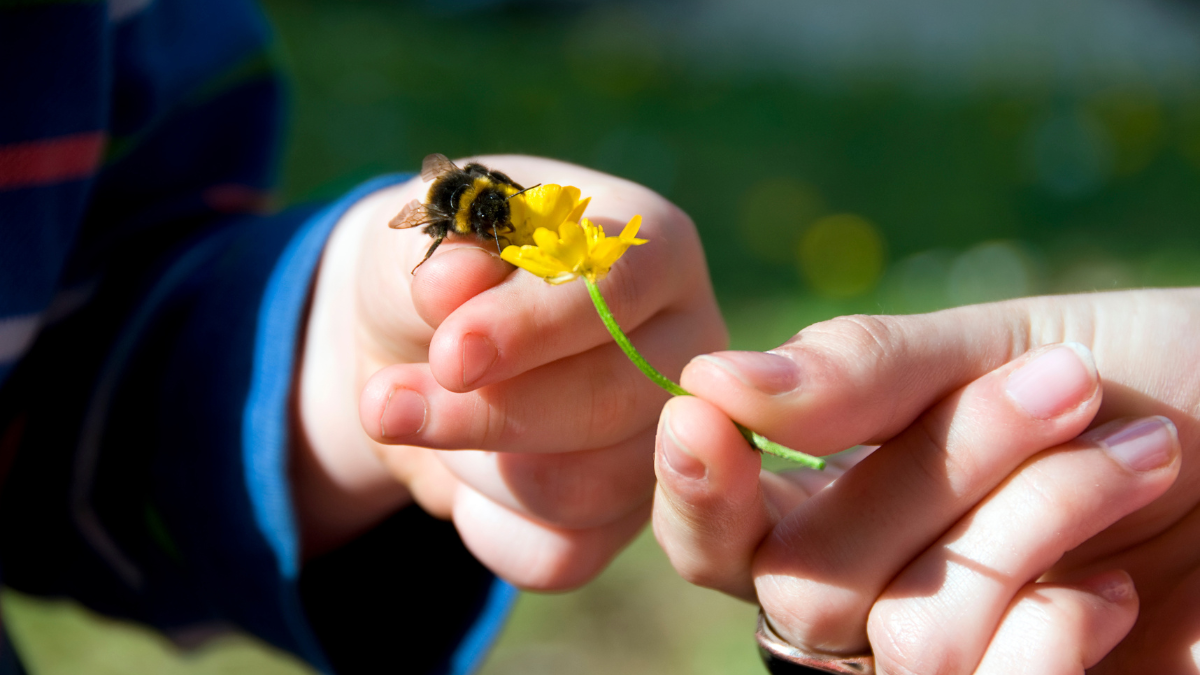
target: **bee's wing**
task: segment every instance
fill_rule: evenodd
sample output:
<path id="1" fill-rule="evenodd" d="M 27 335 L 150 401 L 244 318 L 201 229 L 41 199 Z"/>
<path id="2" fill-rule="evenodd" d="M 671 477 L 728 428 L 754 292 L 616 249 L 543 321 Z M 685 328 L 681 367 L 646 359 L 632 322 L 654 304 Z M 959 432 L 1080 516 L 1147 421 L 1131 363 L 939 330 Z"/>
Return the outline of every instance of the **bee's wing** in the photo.
<path id="1" fill-rule="evenodd" d="M 439 219 L 438 215 L 430 212 L 429 208 L 417 198 L 409 203 L 389 222 L 389 226 L 394 229 L 406 229 L 427 224 Z"/>
<path id="2" fill-rule="evenodd" d="M 454 170 L 458 168 L 455 164 L 444 155 L 439 153 L 434 153 L 425 157 L 422 163 L 421 177 L 423 181 L 428 182 L 447 172 Z"/>

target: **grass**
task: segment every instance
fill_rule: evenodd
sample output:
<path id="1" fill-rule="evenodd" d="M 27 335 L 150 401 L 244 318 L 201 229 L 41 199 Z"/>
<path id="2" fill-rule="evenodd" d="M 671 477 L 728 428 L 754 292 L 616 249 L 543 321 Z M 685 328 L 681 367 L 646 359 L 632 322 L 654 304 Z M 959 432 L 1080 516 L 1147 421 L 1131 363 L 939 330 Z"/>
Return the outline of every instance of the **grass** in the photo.
<path id="1" fill-rule="evenodd" d="M 575 592 L 548 595 L 524 594 L 481 675 L 557 675 L 568 672 L 586 675 L 594 673 L 727 675 L 764 673 L 753 642 L 754 607 L 689 585 L 675 574 L 648 532 L 644 532 L 610 567 L 589 585 Z M 313 672 L 294 659 L 245 636 L 230 634 L 194 652 L 181 652 L 159 635 L 142 627 L 99 617 L 71 602 L 38 600 L 9 590 L 3 594 L 4 619 L 34 675 L 126 675 L 133 673 L 172 675 L 212 675 L 252 673 L 256 675 L 305 675 Z"/>

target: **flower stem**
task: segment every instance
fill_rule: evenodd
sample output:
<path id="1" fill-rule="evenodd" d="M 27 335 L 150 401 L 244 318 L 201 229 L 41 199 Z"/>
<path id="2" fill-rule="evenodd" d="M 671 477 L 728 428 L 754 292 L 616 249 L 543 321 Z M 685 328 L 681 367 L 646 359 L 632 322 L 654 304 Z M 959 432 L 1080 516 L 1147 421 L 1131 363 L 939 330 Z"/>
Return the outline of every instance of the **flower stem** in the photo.
<path id="1" fill-rule="evenodd" d="M 584 278 L 589 294 L 603 323 L 619 346 L 636 367 L 658 386 L 675 396 L 690 396 L 690 393 L 655 369 L 634 347 L 618 325 L 595 283 L 588 278 Z M 823 469 L 825 465 L 824 460 L 797 451 L 769 440 L 757 433 L 735 422 L 739 431 L 751 446 L 760 451 L 770 453 L 814 469 Z"/>

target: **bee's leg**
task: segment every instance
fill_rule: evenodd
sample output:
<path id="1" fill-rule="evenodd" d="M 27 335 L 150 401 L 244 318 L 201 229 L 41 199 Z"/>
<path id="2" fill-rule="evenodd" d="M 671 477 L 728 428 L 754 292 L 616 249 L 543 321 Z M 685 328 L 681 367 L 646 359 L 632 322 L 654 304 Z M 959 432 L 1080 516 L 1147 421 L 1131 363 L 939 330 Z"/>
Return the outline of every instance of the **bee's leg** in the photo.
<path id="1" fill-rule="evenodd" d="M 515 226 L 510 223 L 504 223 L 498 230 L 504 234 L 503 238 L 507 244 L 512 245 L 516 243 L 508 236 L 512 233 L 515 233 L 516 229 Z"/>
<path id="2" fill-rule="evenodd" d="M 435 239 L 428 249 L 426 254 L 422 260 L 414 267 L 411 273 L 415 275 L 415 272 L 424 262 L 428 260 L 445 238 L 447 236 L 443 234 Z"/>

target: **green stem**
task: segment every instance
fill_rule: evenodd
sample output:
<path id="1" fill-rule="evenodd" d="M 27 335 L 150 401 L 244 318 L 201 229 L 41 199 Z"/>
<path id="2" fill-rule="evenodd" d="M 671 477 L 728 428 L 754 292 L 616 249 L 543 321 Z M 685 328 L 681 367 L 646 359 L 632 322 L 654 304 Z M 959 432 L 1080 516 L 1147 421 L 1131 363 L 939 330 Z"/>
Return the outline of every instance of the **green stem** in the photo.
<path id="1" fill-rule="evenodd" d="M 618 325 L 595 283 L 584 277 L 588 291 L 602 321 L 616 342 L 634 365 L 652 381 L 665 390 L 675 396 L 690 396 L 691 394 L 655 369 L 634 347 Z M 814 469 L 823 469 L 825 465 L 824 460 L 797 451 L 769 440 L 757 433 L 735 422 L 740 432 L 750 445 L 760 451 L 767 452 Z"/>

